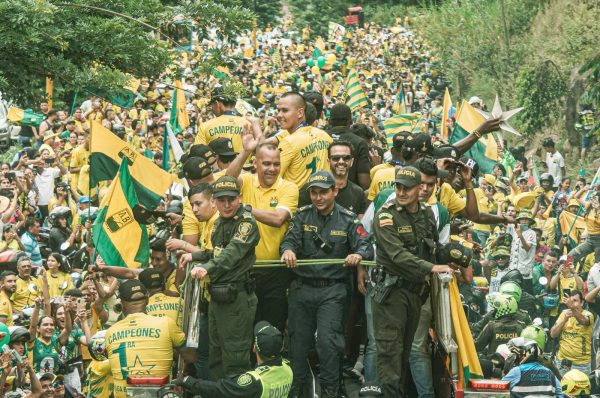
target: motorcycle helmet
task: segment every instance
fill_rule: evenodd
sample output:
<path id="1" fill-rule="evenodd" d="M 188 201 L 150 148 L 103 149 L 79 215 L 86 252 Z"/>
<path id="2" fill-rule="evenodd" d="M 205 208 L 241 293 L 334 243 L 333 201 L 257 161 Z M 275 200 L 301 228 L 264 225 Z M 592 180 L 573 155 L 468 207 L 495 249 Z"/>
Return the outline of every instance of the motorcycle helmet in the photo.
<path id="1" fill-rule="evenodd" d="M 28 329 L 22 326 L 12 326 L 8 328 L 10 333 L 10 338 L 9 342 L 10 344 L 18 342 L 26 342 L 30 340 L 30 334 Z"/>
<path id="2" fill-rule="evenodd" d="M 518 304 L 519 301 L 520 303 L 522 292 L 520 285 L 515 282 L 511 281 L 506 281 L 506 282 L 500 284 L 499 292 L 502 294 L 510 295 L 510 296 L 514 297 Z"/>
<path id="3" fill-rule="evenodd" d="M 510 339 L 507 346 L 512 353 L 516 356 L 515 360 L 518 364 L 522 364 L 530 362 L 536 362 L 542 356 L 542 352 L 540 348 L 535 341 L 521 337 Z"/>
<path id="4" fill-rule="evenodd" d="M 540 183 L 544 182 L 545 181 L 550 182 L 548 183 L 552 186 L 554 183 L 554 177 L 549 173 L 543 173 L 540 177 Z"/>
<path id="5" fill-rule="evenodd" d="M 65 206 L 60 206 L 53 209 L 48 216 L 48 221 L 51 226 L 55 227 L 59 227 L 58 220 L 64 218 L 65 218 L 69 224 L 72 219 L 72 213 L 70 208 Z"/>
<path id="6" fill-rule="evenodd" d="M 530 325 L 523 329 L 520 336 L 521 337 L 535 341 L 542 350 L 546 349 L 545 348 L 545 344 L 547 337 L 545 331 L 540 327 L 536 325 Z"/>
<path id="7" fill-rule="evenodd" d="M 581 371 L 576 369 L 572 369 L 566 373 L 561 380 L 561 386 L 563 393 L 570 397 L 582 396 L 590 394 L 591 388 L 590 380 L 586 374 Z"/>
<path id="8" fill-rule="evenodd" d="M 519 270 L 514 269 L 509 271 L 501 278 L 500 283 L 503 284 L 504 282 L 511 281 L 516 283 L 520 286 L 524 285 L 523 284 L 523 279 L 522 275 Z"/>
<path id="9" fill-rule="evenodd" d="M 495 297 L 491 303 L 491 306 L 496 310 L 495 315 L 495 319 L 498 319 L 504 316 L 516 313 L 518 310 L 518 305 L 516 300 L 511 295 L 500 294 Z"/>
<path id="10" fill-rule="evenodd" d="M 97 361 L 103 361 L 107 359 L 106 344 L 105 338 L 106 330 L 101 330 L 103 331 L 98 332 L 93 336 L 91 338 L 88 346 L 89 352 L 92 358 Z"/>

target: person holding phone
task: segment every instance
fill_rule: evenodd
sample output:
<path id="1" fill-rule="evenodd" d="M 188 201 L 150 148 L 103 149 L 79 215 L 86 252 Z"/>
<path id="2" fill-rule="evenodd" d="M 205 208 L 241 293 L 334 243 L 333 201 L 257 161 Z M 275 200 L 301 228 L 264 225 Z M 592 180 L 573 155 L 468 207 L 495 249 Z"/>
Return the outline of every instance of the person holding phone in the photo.
<path id="1" fill-rule="evenodd" d="M 566 307 L 566 301 L 574 291 L 583 291 L 584 283 L 582 279 L 575 271 L 573 265 L 573 256 L 564 256 L 559 259 L 559 264 L 558 271 L 550 280 L 548 287 L 551 290 L 557 290 L 559 295 L 559 307 L 552 310 L 550 314 L 551 318 L 557 316 L 560 310 L 564 310 Z M 553 321 L 549 324 L 552 325 Z"/>

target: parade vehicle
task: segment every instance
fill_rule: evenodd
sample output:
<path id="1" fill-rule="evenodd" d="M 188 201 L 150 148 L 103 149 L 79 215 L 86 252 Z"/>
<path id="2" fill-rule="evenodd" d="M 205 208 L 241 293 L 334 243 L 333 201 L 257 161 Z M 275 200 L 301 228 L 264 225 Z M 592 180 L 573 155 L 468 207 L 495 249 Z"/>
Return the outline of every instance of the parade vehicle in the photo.
<path id="1" fill-rule="evenodd" d="M 363 27 L 364 23 L 364 15 L 362 7 L 352 7 L 348 8 L 348 15 L 344 17 L 346 27 L 347 26 L 356 25 L 361 28 Z"/>

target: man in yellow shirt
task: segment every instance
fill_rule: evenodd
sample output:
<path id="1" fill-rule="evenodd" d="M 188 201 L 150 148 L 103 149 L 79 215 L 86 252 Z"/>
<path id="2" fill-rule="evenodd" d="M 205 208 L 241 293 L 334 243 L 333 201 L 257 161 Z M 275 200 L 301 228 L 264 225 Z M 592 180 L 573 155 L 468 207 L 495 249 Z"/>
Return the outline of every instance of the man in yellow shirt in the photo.
<path id="1" fill-rule="evenodd" d="M 288 130 L 289 135 L 280 141 L 279 146 L 281 153 L 281 177 L 301 187 L 306 183 L 311 175 L 320 170 L 329 171 L 328 152 L 329 144 L 334 141 L 326 132 L 315 127 L 306 125 L 305 116 L 306 103 L 303 97 L 297 93 L 289 92 L 282 96 L 278 103 L 278 111 L 277 118 L 282 129 Z"/>
<path id="2" fill-rule="evenodd" d="M 165 286 L 165 279 L 162 273 L 158 270 L 154 268 L 146 268 L 137 276 L 140 281 L 148 291 L 149 295 L 148 304 L 146 308 L 146 313 L 153 316 L 160 317 L 167 317 L 173 320 L 180 328 L 182 324 L 182 303 L 180 297 L 172 297 L 164 294 Z"/>
<path id="3" fill-rule="evenodd" d="M 17 270 L 18 274 L 16 280 L 16 288 L 11 297 L 12 305 L 14 311 L 19 312 L 26 306 L 34 303 L 34 300 L 41 295 L 46 302 L 49 300 L 48 285 L 45 278 L 35 277 L 31 275 L 32 263 L 28 257 L 24 256 L 17 261 Z M 40 275 L 43 276 L 44 268 L 39 268 Z"/>
<path id="4" fill-rule="evenodd" d="M 0 274 L 0 281 L 2 284 L 0 291 L 0 322 L 4 323 L 7 326 L 13 326 L 13 310 L 12 305 L 10 299 L 11 294 L 13 294 L 16 288 L 16 274 L 11 271 L 5 271 Z"/>
<path id="5" fill-rule="evenodd" d="M 126 398 L 127 376 L 170 376 L 175 348 L 182 356 L 187 363 L 193 362 L 195 357 L 191 351 L 185 349 L 185 335 L 175 322 L 168 317 L 158 318 L 145 313 L 148 302 L 148 293 L 143 284 L 137 280 L 127 280 L 119 288 L 119 294 L 123 309 L 124 318 L 109 328 L 106 334 L 106 342 L 107 352 L 114 380 L 115 390 L 115 398 Z"/>
<path id="6" fill-rule="evenodd" d="M 251 213 L 257 221 L 259 233 L 261 238 L 255 250 L 257 260 L 279 260 L 279 247 L 287 230 L 287 226 L 296 210 L 299 194 L 298 186 L 280 176 L 281 163 L 279 150 L 275 145 L 264 143 L 257 146 L 258 140 L 248 133 L 243 136 L 244 148 L 227 169 L 227 174 L 237 178 L 241 188 L 242 202 L 252 207 Z M 257 310 L 255 318 L 256 322 L 266 320 L 281 331 L 285 329 L 287 318 L 287 292 L 291 277 L 288 269 L 284 267 L 275 268 L 255 269 L 254 274 L 256 282 Z M 256 170 L 256 174 L 246 174 L 240 175 L 244 161 L 255 150 L 255 157 L 253 164 Z"/>
<path id="7" fill-rule="evenodd" d="M 88 162 L 90 154 L 89 147 L 89 140 L 86 134 L 82 134 L 83 138 L 79 138 L 84 141 L 72 151 L 70 164 L 71 182 L 72 186 L 83 195 L 89 195 L 89 167 Z"/>
<path id="8" fill-rule="evenodd" d="M 208 144 L 212 141 L 218 138 L 230 138 L 235 152 L 240 152 L 242 148 L 241 137 L 243 130 L 249 127 L 249 123 L 245 118 L 235 115 L 235 109 L 236 99 L 227 97 L 223 93 L 223 89 L 219 87 L 213 90 L 210 103 L 212 111 L 216 117 L 205 122 L 201 125 L 197 134 L 195 144 Z"/>
<path id="9" fill-rule="evenodd" d="M 567 307 L 559 316 L 555 324 L 551 329 L 550 334 L 552 338 L 560 337 L 559 348 L 557 358 L 557 367 L 562 375 L 571 369 L 577 369 L 587 374 L 591 372 L 591 355 L 592 331 L 594 323 L 594 315 L 590 312 L 583 309 L 583 296 L 581 292 L 573 289 L 565 300 Z"/>

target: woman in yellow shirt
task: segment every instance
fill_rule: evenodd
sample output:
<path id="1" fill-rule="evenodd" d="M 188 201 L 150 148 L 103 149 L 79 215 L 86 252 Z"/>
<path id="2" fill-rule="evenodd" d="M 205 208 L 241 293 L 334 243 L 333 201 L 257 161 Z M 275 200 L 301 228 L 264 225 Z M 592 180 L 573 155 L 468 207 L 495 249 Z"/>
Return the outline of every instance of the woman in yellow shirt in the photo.
<path id="1" fill-rule="evenodd" d="M 65 292 L 75 287 L 70 275 L 67 271 L 66 265 L 66 261 L 62 255 L 58 253 L 51 253 L 47 260 L 48 271 L 46 274 L 46 278 L 48 282 L 49 290 L 49 296 L 51 299 L 59 296 L 63 296 Z"/>
<path id="2" fill-rule="evenodd" d="M 15 228 L 15 225 L 11 224 L 7 224 L 3 226 L 2 238 L 0 241 L 0 253 L 9 250 L 20 250 L 25 251 L 24 247 L 20 240 Z"/>

